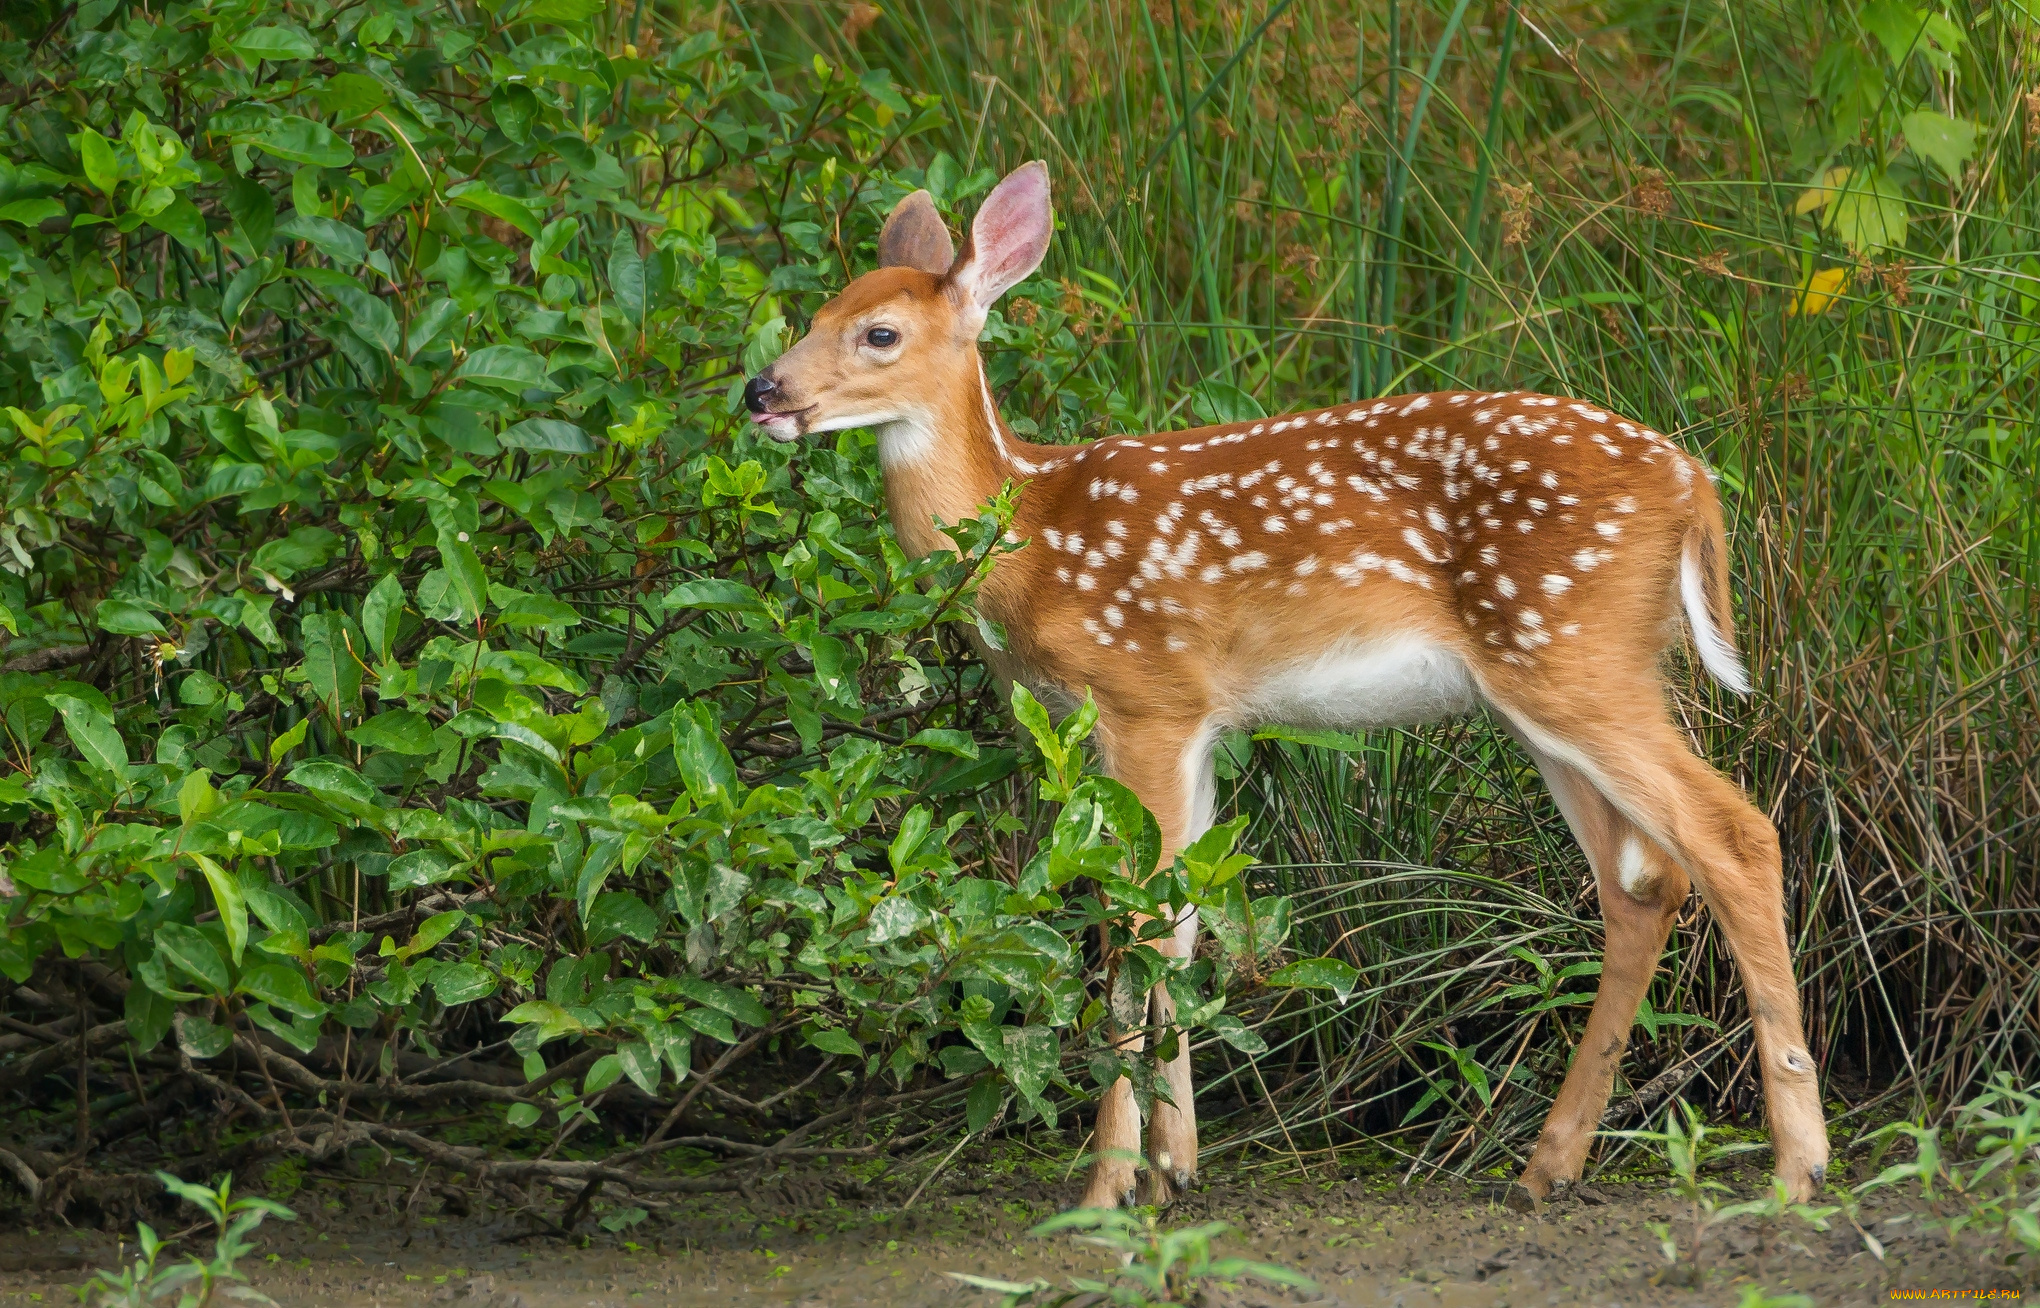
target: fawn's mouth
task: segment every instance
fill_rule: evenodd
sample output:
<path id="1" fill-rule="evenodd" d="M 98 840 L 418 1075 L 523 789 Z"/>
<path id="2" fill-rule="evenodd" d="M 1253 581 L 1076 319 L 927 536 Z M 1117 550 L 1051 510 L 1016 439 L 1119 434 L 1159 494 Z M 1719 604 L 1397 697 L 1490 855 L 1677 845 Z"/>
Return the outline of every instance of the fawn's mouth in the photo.
<path id="1" fill-rule="evenodd" d="M 816 406 L 810 405 L 800 409 L 784 411 L 760 411 L 752 414 L 752 420 L 774 439 L 783 442 L 790 442 L 798 438 L 805 430 L 807 416 L 812 413 Z"/>

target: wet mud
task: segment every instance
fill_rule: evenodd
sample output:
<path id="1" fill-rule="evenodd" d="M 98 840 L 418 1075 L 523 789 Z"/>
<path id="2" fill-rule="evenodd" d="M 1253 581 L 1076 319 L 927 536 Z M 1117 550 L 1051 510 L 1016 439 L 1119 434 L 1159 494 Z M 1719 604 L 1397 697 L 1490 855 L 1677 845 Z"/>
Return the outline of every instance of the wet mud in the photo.
<path id="1" fill-rule="evenodd" d="M 948 1170 L 904 1208 L 910 1187 L 863 1186 L 838 1174 L 792 1174 L 768 1180 L 746 1196 L 706 1196 L 639 1215 L 625 1196 L 595 1204 L 570 1238 L 545 1229 L 529 1214 L 493 1210 L 455 1190 L 433 1190 L 400 1176 L 335 1181 L 308 1177 L 289 1198 L 302 1219 L 260 1229 L 260 1252 L 243 1265 L 253 1284 L 286 1308 L 423 1308 L 676 1308 L 736 1304 L 796 1308 L 996 1304 L 996 1297 L 956 1283 L 945 1272 L 1064 1284 L 1071 1275 L 1109 1279 L 1115 1256 L 1067 1236 L 1031 1238 L 1027 1230 L 1075 1198 L 1077 1182 L 990 1165 Z M 1219 1251 L 1298 1268 L 1319 1283 L 1317 1295 L 1245 1284 L 1210 1286 L 1196 1302 L 1215 1308 L 1304 1303 L 1336 1305 L 1739 1305 L 1749 1286 L 1809 1296 L 1819 1306 L 1894 1302 L 1894 1291 L 2040 1291 L 1967 1238 L 1950 1239 L 1891 1200 L 1867 1201 L 1858 1217 L 1885 1252 L 1878 1259 L 1856 1227 L 1838 1216 L 1831 1231 L 1741 1218 L 1696 1234 L 1690 1208 L 1669 1197 L 1662 1178 L 1591 1184 L 1533 1214 L 1510 1211 L 1490 1189 L 1451 1181 L 1402 1188 L 1394 1176 L 1349 1169 L 1334 1177 L 1321 1164 L 1317 1175 L 1217 1174 L 1169 1211 L 1169 1226 L 1220 1220 L 1233 1224 Z M 114 1265 L 120 1251 L 112 1231 L 0 1227 L 0 1306 L 67 1303 L 91 1267 Z M 1741 1196 L 1757 1194 L 1764 1178 L 1754 1170 L 1725 1177 Z M 1682 1260 L 1668 1267 L 1654 1223 L 1668 1225 Z"/>

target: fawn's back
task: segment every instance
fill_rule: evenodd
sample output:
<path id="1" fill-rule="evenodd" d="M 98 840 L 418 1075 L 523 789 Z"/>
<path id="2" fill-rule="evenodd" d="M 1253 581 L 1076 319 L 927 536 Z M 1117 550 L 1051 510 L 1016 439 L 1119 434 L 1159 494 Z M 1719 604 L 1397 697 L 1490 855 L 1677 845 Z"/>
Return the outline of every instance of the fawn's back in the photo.
<path id="1" fill-rule="evenodd" d="M 1040 674 L 1073 690 L 1141 677 L 1196 682 L 1199 691 L 1232 703 L 1241 719 L 1368 725 L 1415 721 L 1471 706 L 1477 680 L 1518 679 L 1626 650 L 1654 660 L 1673 636 L 1682 543 L 1695 524 L 1719 519 L 1712 488 L 1700 466 L 1656 432 L 1586 403 L 1527 393 L 1445 392 L 1362 402 L 1282 418 L 1098 442 L 1036 460 L 1013 529 L 1030 543 L 1002 566 L 1020 570 L 1005 606 L 1015 654 Z M 1337 684 L 1364 680 L 1376 689 L 1335 694 Z"/>

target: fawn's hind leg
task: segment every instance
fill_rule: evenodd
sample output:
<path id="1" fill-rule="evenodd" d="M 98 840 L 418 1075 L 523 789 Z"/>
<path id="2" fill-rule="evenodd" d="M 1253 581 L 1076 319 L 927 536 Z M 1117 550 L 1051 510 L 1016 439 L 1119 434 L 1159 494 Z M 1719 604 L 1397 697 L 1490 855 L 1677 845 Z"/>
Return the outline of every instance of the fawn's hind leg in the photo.
<path id="1" fill-rule="evenodd" d="M 1671 855 L 1700 890 L 1735 959 L 1748 999 L 1764 1086 L 1776 1171 L 1794 1202 L 1810 1199 L 1825 1181 L 1828 1146 L 1815 1066 L 1805 1039 L 1784 916 L 1782 859 L 1775 827 L 1732 784 L 1693 754 L 1685 737 L 1669 720 L 1576 713 L 1566 720 L 1548 721 L 1505 709 L 1536 750 L 1569 764 L 1630 822 Z"/>
<path id="2" fill-rule="evenodd" d="M 1585 1033 L 1519 1182 L 1537 1200 L 1579 1179 L 1595 1133 L 1600 1124 L 1640 1001 L 1644 998 L 1676 915 L 1690 888 L 1687 876 L 1650 838 L 1628 820 L 1575 769 L 1532 748 L 1533 755 L 1594 872 L 1605 924 L 1604 963 Z"/>

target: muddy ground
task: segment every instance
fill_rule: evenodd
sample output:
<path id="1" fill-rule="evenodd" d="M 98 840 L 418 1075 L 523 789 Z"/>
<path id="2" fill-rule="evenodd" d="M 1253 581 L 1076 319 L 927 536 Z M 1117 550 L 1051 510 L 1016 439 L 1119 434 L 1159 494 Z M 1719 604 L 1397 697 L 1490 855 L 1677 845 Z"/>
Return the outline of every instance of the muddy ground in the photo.
<path id="1" fill-rule="evenodd" d="M 1030 1238 L 1027 1230 L 1076 1197 L 1048 1159 L 1015 1169 L 1010 1159 L 962 1159 L 903 1209 L 910 1187 L 862 1186 L 837 1173 L 778 1177 L 749 1195 L 696 1198 L 635 1220 L 624 1196 L 596 1204 L 571 1240 L 543 1230 L 527 1215 L 499 1212 L 397 1174 L 364 1178 L 291 1178 L 300 1221 L 263 1226 L 260 1253 L 244 1264 L 254 1284 L 287 1308 L 387 1308 L 447 1304 L 463 1308 L 672 1308 L 703 1306 L 995 1305 L 997 1299 L 944 1277 L 951 1270 L 1019 1280 L 1110 1275 L 1112 1256 L 1065 1236 Z M 1881 1262 L 1845 1220 L 1829 1232 L 1743 1220 L 1716 1226 L 1700 1241 L 1698 1261 L 1668 1269 L 1650 1224 L 1668 1222 L 1685 1251 L 1694 1248 L 1690 1211 L 1669 1198 L 1662 1178 L 1597 1183 L 1535 1215 L 1512 1212 L 1482 1188 L 1454 1182 L 1401 1188 L 1397 1175 L 1348 1166 L 1334 1178 L 1321 1163 L 1316 1177 L 1217 1172 L 1167 1214 L 1169 1226 L 1224 1219 L 1235 1227 L 1220 1251 L 1288 1265 L 1316 1279 L 1319 1294 L 1220 1285 L 1200 1300 L 1214 1307 L 1268 1304 L 1409 1305 L 1739 1305 L 1748 1286 L 1807 1295 L 1819 1306 L 1892 1302 L 1894 1290 L 2040 1293 L 2034 1272 L 2006 1273 L 1966 1239 L 1952 1243 L 1888 1199 L 1866 1202 L 1862 1224 L 1886 1246 Z M 0 1306 L 75 1301 L 70 1288 L 119 1257 L 113 1232 L 14 1225 L 0 1228 Z M 1722 1174 L 1742 1197 L 1757 1193 L 1763 1178 L 1754 1171 Z"/>

